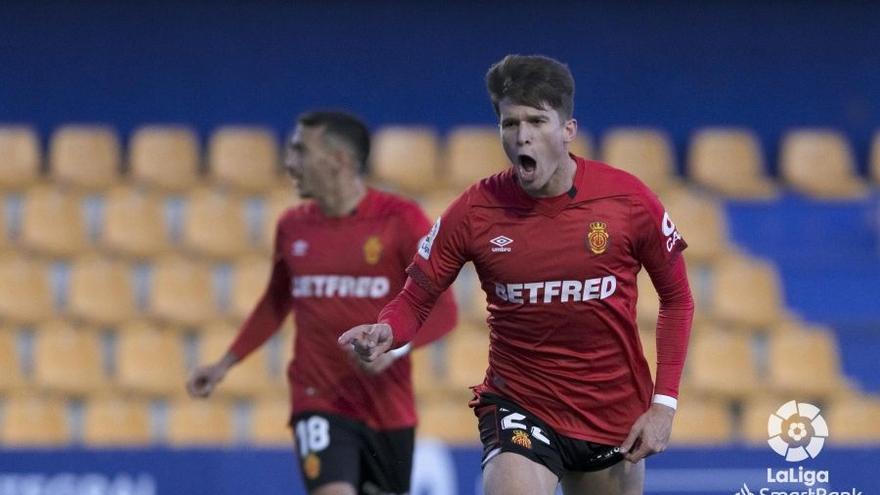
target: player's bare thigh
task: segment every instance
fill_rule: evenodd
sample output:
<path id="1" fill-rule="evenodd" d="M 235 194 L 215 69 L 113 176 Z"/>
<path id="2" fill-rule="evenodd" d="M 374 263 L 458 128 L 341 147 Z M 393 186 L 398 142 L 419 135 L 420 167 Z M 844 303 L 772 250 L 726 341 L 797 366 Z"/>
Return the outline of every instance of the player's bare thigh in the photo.
<path id="1" fill-rule="evenodd" d="M 310 493 L 310 495 L 357 495 L 357 492 L 354 486 L 346 482 L 330 482 L 320 486 Z"/>
<path id="2" fill-rule="evenodd" d="M 644 459 L 635 464 L 626 461 L 622 461 L 604 470 L 593 472 L 570 472 L 563 476 L 562 483 L 564 495 L 585 495 L 592 494 L 615 495 L 643 495 L 645 468 Z"/>
<path id="3" fill-rule="evenodd" d="M 558 481 L 557 476 L 545 466 L 516 453 L 508 452 L 502 452 L 489 460 L 483 470 L 483 489 L 485 495 L 554 495 Z"/>

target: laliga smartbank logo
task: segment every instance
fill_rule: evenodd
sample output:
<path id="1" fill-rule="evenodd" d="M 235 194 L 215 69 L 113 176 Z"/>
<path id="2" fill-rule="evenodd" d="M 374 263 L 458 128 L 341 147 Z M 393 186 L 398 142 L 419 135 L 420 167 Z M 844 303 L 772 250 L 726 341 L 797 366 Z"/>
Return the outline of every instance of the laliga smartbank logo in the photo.
<path id="1" fill-rule="evenodd" d="M 809 403 L 791 401 L 784 404 L 774 413 L 769 416 L 768 423 L 768 443 L 775 452 L 790 462 L 797 462 L 810 458 L 816 458 L 823 448 L 825 440 L 828 436 L 828 427 L 820 412 L 819 408 Z"/>

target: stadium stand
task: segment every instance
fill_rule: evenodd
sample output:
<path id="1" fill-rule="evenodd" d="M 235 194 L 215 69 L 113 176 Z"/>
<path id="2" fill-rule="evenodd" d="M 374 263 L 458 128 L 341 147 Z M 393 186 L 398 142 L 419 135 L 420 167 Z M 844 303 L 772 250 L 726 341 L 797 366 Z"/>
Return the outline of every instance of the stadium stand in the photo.
<path id="1" fill-rule="evenodd" d="M 198 188 L 188 194 L 184 217 L 182 242 L 184 247 L 195 255 L 218 259 L 228 260 L 242 254 L 248 250 L 249 246 L 244 206 L 237 197 L 209 188 Z"/>
<path id="2" fill-rule="evenodd" d="M 459 193 L 480 179 L 506 169 L 510 165 L 499 141 L 498 128 L 485 126 L 461 126 L 453 129 L 448 134 L 445 147 L 443 172 L 449 190 Z"/>
<path id="3" fill-rule="evenodd" d="M 45 323 L 39 327 L 36 336 L 33 369 L 33 381 L 39 388 L 49 392 L 79 397 L 89 395 L 106 388 L 108 384 L 103 370 L 99 338 L 96 332 L 87 329 L 74 327 L 66 321 L 58 320 Z"/>
<path id="4" fill-rule="evenodd" d="M 720 204 L 712 198 L 702 194 L 698 194 L 683 188 L 668 192 L 664 198 L 664 205 L 669 213 L 672 220 L 682 233 L 687 233 L 688 248 L 684 251 L 687 261 L 699 264 L 708 264 L 717 259 L 728 250 L 728 227 L 726 223 L 726 216 Z"/>
<path id="5" fill-rule="evenodd" d="M 178 334 L 171 331 L 143 321 L 132 321 L 118 328 L 116 335 L 115 370 L 114 381 L 121 391 L 153 397 L 166 397 L 184 394 L 182 377 L 186 377 L 184 349 Z"/>
<path id="6" fill-rule="evenodd" d="M 853 445 L 866 445 L 875 444 L 880 441 L 880 399 L 873 397 L 849 397 L 836 400 L 831 403 L 826 417 L 829 429 L 834 434 L 829 436 L 829 441 L 836 444 Z"/>
<path id="7" fill-rule="evenodd" d="M 171 445 L 180 446 L 191 446 L 229 444 L 233 442 L 235 433 L 231 408 L 220 400 L 204 401 L 194 401 L 188 398 L 182 398 L 169 403 L 168 413 L 167 440 Z"/>
<path id="8" fill-rule="evenodd" d="M 704 331 L 692 336 L 687 367 L 687 382 L 694 391 L 705 397 L 741 400 L 756 392 L 761 387 L 756 358 L 753 352 L 749 336 L 744 334 L 719 331 Z"/>
<path id="9" fill-rule="evenodd" d="M 731 413 L 724 402 L 717 400 L 703 399 L 682 402 L 681 407 L 676 413 L 670 441 L 675 444 L 682 445 L 716 445 L 728 443 L 732 438 L 735 430 Z"/>
<path id="10" fill-rule="evenodd" d="M 250 314 L 254 306 L 266 290 L 272 266 L 270 261 L 264 256 L 248 256 L 237 259 L 232 266 L 232 293 L 229 308 L 229 315 L 236 321 L 241 321 Z"/>
<path id="11" fill-rule="evenodd" d="M 49 168 L 50 176 L 55 183 L 67 185 L 87 191 L 100 191 L 110 187 L 120 180 L 120 172 L 121 154 L 119 140 L 115 130 L 106 126 L 68 125 L 57 129 L 50 138 L 49 153 Z"/>
<path id="12" fill-rule="evenodd" d="M 705 128 L 697 131 L 692 135 L 687 162 L 688 177 L 698 185 L 702 186 L 724 198 L 751 199 L 768 199 L 776 196 L 778 189 L 766 172 L 762 149 L 756 135 L 748 129 L 730 128 Z"/>
<path id="13" fill-rule="evenodd" d="M 218 388 L 217 392 L 222 395 L 240 398 L 254 398 L 262 396 L 280 395 L 285 397 L 286 383 L 279 377 L 273 378 L 270 374 L 269 363 L 267 359 L 267 351 L 265 347 L 261 347 L 235 366 L 233 371 L 224 378 L 222 386 Z M 199 357 L 198 362 L 203 363 L 215 362 L 225 354 L 237 334 L 238 327 L 223 323 L 215 323 L 203 329 L 199 335 L 198 353 Z"/>
<path id="14" fill-rule="evenodd" d="M 393 189 L 413 194 L 423 194 L 435 187 L 438 175 L 440 144 L 436 133 L 432 128 L 419 127 L 385 126 L 374 134 L 371 155 L 370 175 L 381 185 L 385 185 Z"/>
<path id="15" fill-rule="evenodd" d="M 145 400 L 119 395 L 111 395 L 89 399 L 85 404 L 84 411 L 82 440 L 85 445 L 96 447 L 146 446 L 152 442 L 153 438 L 151 427 L 149 405 Z"/>
<path id="16" fill-rule="evenodd" d="M 143 260 L 166 253 L 171 248 L 162 203 L 159 197 L 146 191 L 128 186 L 120 186 L 111 189 L 106 195 L 102 231 L 99 245 L 104 250 L 110 253 Z"/>
<path id="17" fill-rule="evenodd" d="M 257 400 L 254 404 L 250 414 L 250 441 L 254 444 L 262 446 L 280 446 L 287 447 L 291 444 L 292 432 L 288 425 L 290 413 L 290 404 L 285 396 Z"/>
<path id="18" fill-rule="evenodd" d="M 871 146 L 869 166 L 871 178 L 875 187 L 880 186 L 880 129 L 874 133 Z"/>
<path id="19" fill-rule="evenodd" d="M 136 317 L 136 309 L 132 274 L 128 264 L 93 254 L 75 260 L 71 265 L 68 311 L 71 316 L 98 325 L 117 325 Z"/>
<path id="20" fill-rule="evenodd" d="M 42 157 L 38 137 L 34 129 L 26 126 L 0 126 L 0 189 L 11 191 L 21 191 L 33 185 L 38 181 Z"/>
<path id="21" fill-rule="evenodd" d="M 3 421 L 0 425 L 0 443 L 7 446 L 12 445 L 34 447 L 45 447 L 66 444 L 70 438 L 70 430 L 66 416 L 67 402 L 62 399 L 46 397 L 33 394 L 27 394 L 7 398 L 3 405 L 4 410 Z"/>
<path id="22" fill-rule="evenodd" d="M 440 397 L 427 400 L 419 403 L 419 411 L 420 419 L 416 431 L 417 437 L 441 439 L 452 443 L 473 445 L 478 443 L 478 439 L 475 433 L 477 429 L 477 420 L 472 410 L 459 398 Z"/>
<path id="23" fill-rule="evenodd" d="M 715 318 L 726 324 L 756 329 L 768 327 L 778 322 L 783 316 L 783 304 L 779 276 L 773 266 L 766 262 L 737 255 L 725 257 L 714 266 L 711 294 L 712 300 L 712 308 Z M 748 311 L 742 310 L 749 307 Z"/>
<path id="24" fill-rule="evenodd" d="M 855 198 L 864 197 L 868 191 L 867 186 L 857 174 L 852 150 L 846 138 L 838 132 L 826 129 L 801 129 L 789 131 L 784 137 L 780 146 L 780 174 L 787 184 L 798 191 L 816 198 Z"/>
<path id="25" fill-rule="evenodd" d="M 35 323 L 51 318 L 54 312 L 54 303 L 52 290 L 50 284 L 50 277 L 48 269 L 44 262 L 26 257 L 20 254 L 9 253 L 0 256 L 0 317 L 7 322 L 26 324 Z"/>
<path id="26" fill-rule="evenodd" d="M 23 388 L 25 384 L 22 363 L 18 351 L 18 331 L 14 329 L 6 327 L 0 327 L 0 395 L 11 395 Z"/>
<path id="27" fill-rule="evenodd" d="M 668 136 L 660 130 L 645 128 L 616 128 L 607 131 L 602 137 L 601 148 L 602 161 L 613 165 L 637 176 L 657 194 L 663 198 L 664 193 L 679 186 L 679 182 L 675 174 L 675 158 L 672 146 Z"/>
<path id="28" fill-rule="evenodd" d="M 157 260 L 153 266 L 150 291 L 150 315 L 163 321 L 184 325 L 198 325 L 216 318 L 218 309 L 210 269 L 205 263 L 189 259 L 176 254 L 172 254 Z"/>
<path id="29" fill-rule="evenodd" d="M 135 182 L 163 191 L 174 193 L 186 192 L 198 183 L 199 151 L 196 135 L 188 128 L 168 126 L 145 126 L 137 130 L 131 138 L 129 153 L 130 176 Z"/>
<path id="30" fill-rule="evenodd" d="M 823 400 L 827 399 L 846 388 L 841 373 L 838 353 L 833 334 L 823 328 L 804 328 L 800 330 L 775 333 L 770 337 L 768 359 L 768 379 L 770 387 L 783 395 Z"/>
<path id="31" fill-rule="evenodd" d="M 51 257 L 66 258 L 76 256 L 89 246 L 89 242 L 80 197 L 72 192 L 64 191 L 50 183 L 33 187 L 25 193 L 21 237 L 21 243 L 24 247 L 37 253 Z"/>
<path id="32" fill-rule="evenodd" d="M 259 127 L 224 126 L 214 131 L 208 145 L 208 167 L 209 177 L 214 183 L 245 194 L 259 194 L 269 190 L 278 181 L 279 163 L 279 156 L 277 139 L 272 131 Z"/>
<path id="33" fill-rule="evenodd" d="M 289 181 L 285 180 L 282 186 L 275 188 L 268 194 L 263 207 L 261 245 L 266 249 L 271 251 L 274 245 L 276 226 L 283 213 L 292 208 L 302 203 L 302 201 L 290 185 Z"/>

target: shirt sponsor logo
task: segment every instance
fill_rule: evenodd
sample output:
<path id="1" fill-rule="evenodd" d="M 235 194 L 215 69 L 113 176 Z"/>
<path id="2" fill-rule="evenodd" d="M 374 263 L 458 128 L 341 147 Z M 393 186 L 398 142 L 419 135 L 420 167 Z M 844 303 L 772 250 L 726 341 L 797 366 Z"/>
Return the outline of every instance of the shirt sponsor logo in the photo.
<path id="1" fill-rule="evenodd" d="M 605 299 L 615 293 L 617 286 L 615 275 L 601 277 L 582 280 L 574 280 L 551 281 L 511 284 L 495 283 L 496 295 L 504 301 L 518 304 L 527 303 L 535 304 L 539 303 L 566 302 L 583 302 L 595 299 Z"/>
<path id="2" fill-rule="evenodd" d="M 662 223 L 662 230 L 663 234 L 666 238 L 666 248 L 671 253 L 676 243 L 676 242 L 680 240 L 681 236 L 677 230 L 668 213 L 669 212 L 664 212 Z"/>
<path id="3" fill-rule="evenodd" d="M 597 222 L 599 221 L 590 223 L 590 231 L 588 235 L 588 244 L 591 251 L 595 254 L 602 254 L 607 250 L 608 241 L 610 236 L 607 232 L 607 225 L 603 222 Z"/>
<path id="4" fill-rule="evenodd" d="M 291 295 L 298 298 L 311 297 L 346 297 L 379 299 L 387 296 L 390 289 L 390 283 L 388 278 L 383 276 L 376 277 L 364 276 L 357 277 L 342 275 L 310 275 L 293 277 Z"/>
<path id="5" fill-rule="evenodd" d="M 428 260 L 430 257 L 432 245 L 439 231 L 441 222 L 441 218 L 438 217 L 429 233 L 424 237 L 422 239 L 419 245 L 418 253 L 423 259 Z"/>
<path id="6" fill-rule="evenodd" d="M 493 252 L 511 252 L 511 248 L 507 246 L 513 242 L 513 240 L 503 235 L 501 235 L 490 240 L 489 242 L 495 245 L 491 250 Z"/>

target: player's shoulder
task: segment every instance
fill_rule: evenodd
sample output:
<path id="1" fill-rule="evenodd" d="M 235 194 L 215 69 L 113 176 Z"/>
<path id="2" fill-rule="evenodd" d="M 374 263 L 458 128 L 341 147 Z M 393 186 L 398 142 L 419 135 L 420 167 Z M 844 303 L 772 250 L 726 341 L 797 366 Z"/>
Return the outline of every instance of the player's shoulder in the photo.
<path id="1" fill-rule="evenodd" d="M 318 205 L 313 201 L 305 201 L 305 202 L 292 206 L 283 211 L 279 217 L 277 223 L 278 227 L 291 226 L 306 221 L 316 215 L 318 211 Z"/>
<path id="2" fill-rule="evenodd" d="M 655 196 L 653 192 L 643 181 L 633 174 L 609 164 L 603 162 L 592 160 L 584 160 L 587 170 L 587 180 L 592 182 L 596 185 L 596 189 L 607 195 Z"/>
<path id="3" fill-rule="evenodd" d="M 522 199 L 522 195 L 518 188 L 512 167 L 482 179 L 474 184 L 465 191 L 460 198 L 462 203 L 472 206 L 509 206 L 519 204 Z"/>
<path id="4" fill-rule="evenodd" d="M 384 218 L 403 217 L 401 218 L 424 217 L 424 213 L 418 202 L 413 199 L 394 193 L 371 188 L 368 190 L 367 205 L 364 206 L 369 209 L 369 215 Z"/>

